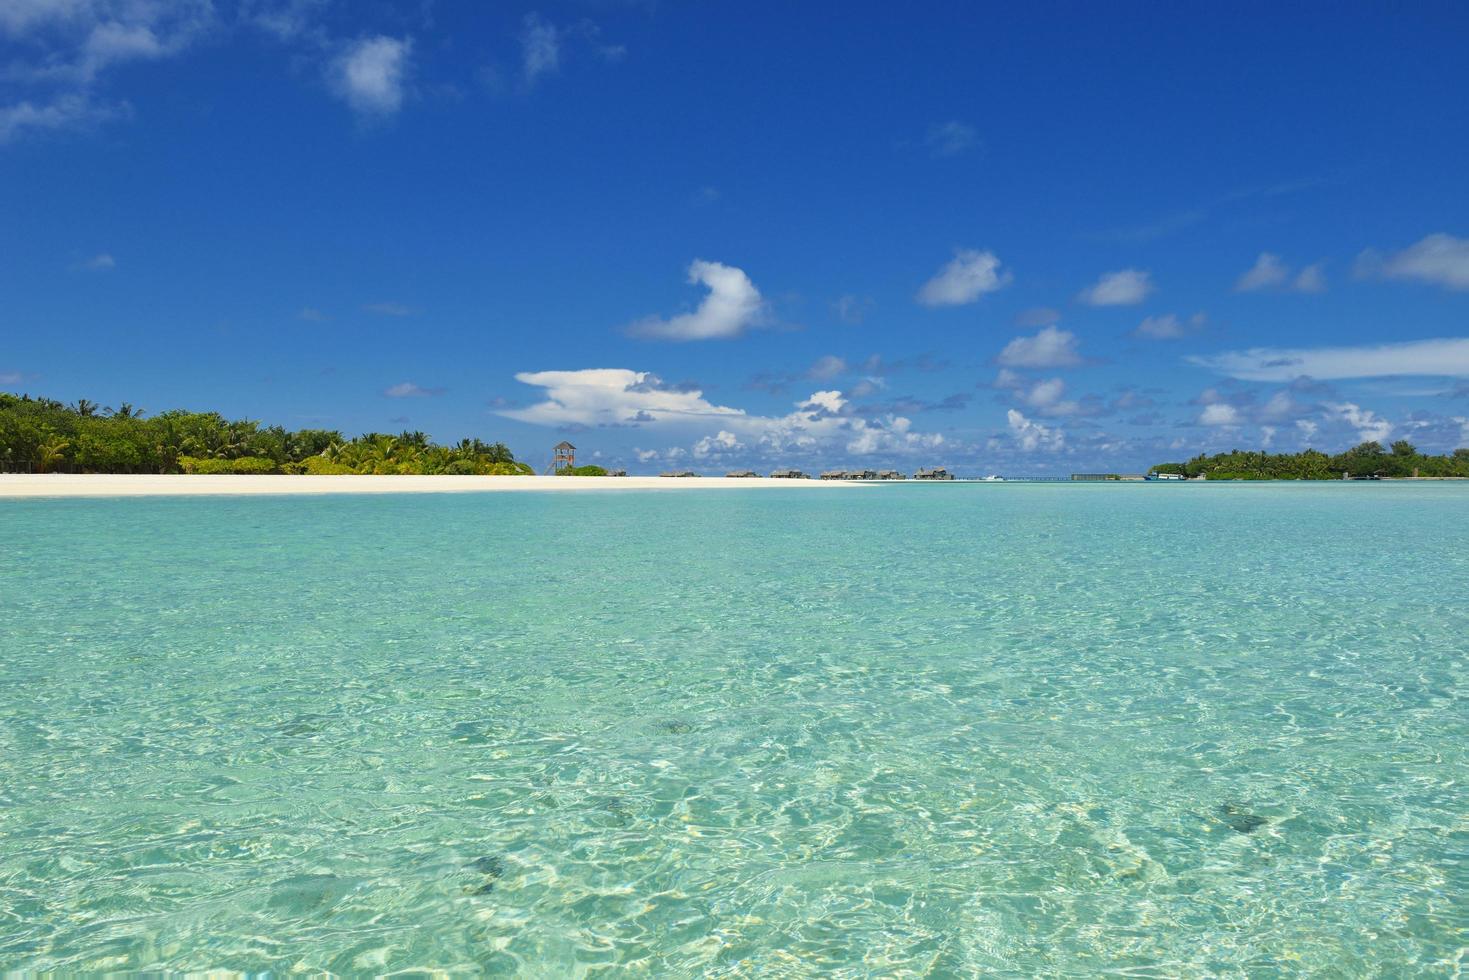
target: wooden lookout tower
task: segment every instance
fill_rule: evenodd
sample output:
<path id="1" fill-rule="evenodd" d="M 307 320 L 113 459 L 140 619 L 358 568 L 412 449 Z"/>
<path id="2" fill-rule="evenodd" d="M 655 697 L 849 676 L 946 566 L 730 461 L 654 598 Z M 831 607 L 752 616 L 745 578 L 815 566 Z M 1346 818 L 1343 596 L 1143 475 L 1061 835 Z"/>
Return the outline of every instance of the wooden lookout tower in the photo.
<path id="1" fill-rule="evenodd" d="M 574 454 L 576 448 L 568 441 L 562 441 L 553 448 L 552 473 L 558 473 L 575 468 Z"/>

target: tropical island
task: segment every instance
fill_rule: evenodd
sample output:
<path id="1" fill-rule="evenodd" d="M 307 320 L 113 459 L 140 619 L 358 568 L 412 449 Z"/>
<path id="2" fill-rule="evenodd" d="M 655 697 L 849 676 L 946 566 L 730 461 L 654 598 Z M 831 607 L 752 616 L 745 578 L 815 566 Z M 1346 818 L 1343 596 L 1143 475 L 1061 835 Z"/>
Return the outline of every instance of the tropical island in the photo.
<path id="1" fill-rule="evenodd" d="M 1446 455 L 1422 455 L 1413 444 L 1399 439 L 1386 450 L 1378 441 L 1367 441 L 1334 456 L 1312 449 L 1296 453 L 1275 454 L 1237 450 L 1208 456 L 1201 454 L 1184 463 L 1162 463 L 1151 468 L 1150 474 L 1178 474 L 1191 479 L 1224 480 L 1310 480 L 1432 478 L 1469 478 L 1469 448 L 1459 448 Z"/>
<path id="2" fill-rule="evenodd" d="M 67 406 L 56 400 L 0 392 L 0 472 L 127 474 L 175 474 L 438 475 L 495 476 L 533 474 L 532 466 L 516 460 L 506 445 L 467 438 L 451 446 L 434 444 L 423 432 L 367 433 L 348 440 L 340 431 L 321 429 L 289 430 L 251 420 L 230 421 L 217 412 L 168 411 L 149 417 L 126 402 L 115 410 L 84 399 Z"/>

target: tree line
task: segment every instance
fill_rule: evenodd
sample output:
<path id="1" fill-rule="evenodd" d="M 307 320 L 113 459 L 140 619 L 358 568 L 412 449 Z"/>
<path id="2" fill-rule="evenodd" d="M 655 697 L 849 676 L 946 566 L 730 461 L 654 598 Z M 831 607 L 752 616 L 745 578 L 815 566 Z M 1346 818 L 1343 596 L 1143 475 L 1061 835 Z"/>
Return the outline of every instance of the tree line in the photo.
<path id="1" fill-rule="evenodd" d="M 1297 453 L 1274 454 L 1239 450 L 1207 456 L 1202 454 L 1184 463 L 1164 463 L 1152 467 L 1152 472 L 1179 473 L 1192 478 L 1205 477 L 1211 480 L 1319 480 L 1371 477 L 1397 478 L 1406 477 L 1469 477 L 1469 448 L 1460 448 L 1447 455 L 1427 455 L 1420 453 L 1410 441 L 1399 440 L 1386 449 L 1377 441 L 1365 442 L 1334 456 L 1312 449 Z"/>
<path id="2" fill-rule="evenodd" d="M 422 474 L 501 475 L 530 474 L 533 468 L 516 460 L 504 443 L 465 439 L 452 446 L 434 444 L 423 432 L 367 433 L 348 440 L 340 431 L 321 429 L 289 430 L 251 420 L 228 420 L 216 412 L 167 411 L 150 417 L 127 402 L 114 409 L 83 399 L 67 405 L 55 400 L 0 392 L 0 472 L 138 473 L 187 473 Z"/>

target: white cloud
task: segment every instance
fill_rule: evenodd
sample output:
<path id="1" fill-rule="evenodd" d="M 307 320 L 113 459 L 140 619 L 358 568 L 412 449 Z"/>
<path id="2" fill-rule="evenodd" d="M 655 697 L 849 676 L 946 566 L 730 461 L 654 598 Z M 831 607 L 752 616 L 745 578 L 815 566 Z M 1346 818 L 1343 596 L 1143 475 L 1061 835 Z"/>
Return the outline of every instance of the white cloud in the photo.
<path id="1" fill-rule="evenodd" d="M 81 268 L 90 271 L 109 271 L 114 269 L 117 263 L 112 255 L 108 253 L 100 253 L 88 259 L 81 263 Z"/>
<path id="2" fill-rule="evenodd" d="M 1065 393 L 1065 381 L 1059 377 L 1037 382 L 1025 396 L 1026 402 L 1035 407 L 1043 407 L 1056 404 Z"/>
<path id="3" fill-rule="evenodd" d="M 1016 337 L 998 355 L 998 363 L 1006 367 L 1047 368 L 1073 366 L 1082 362 L 1077 349 L 1077 340 L 1074 334 L 1053 326 L 1042 328 L 1034 337 Z"/>
<path id="4" fill-rule="evenodd" d="M 362 305 L 362 311 L 381 316 L 398 317 L 407 317 L 416 315 L 418 311 L 413 308 L 401 303 L 393 301 L 381 301 Z"/>
<path id="5" fill-rule="evenodd" d="M 1370 410 L 1364 409 L 1354 403 L 1345 402 L 1341 403 L 1326 403 L 1324 407 L 1356 430 L 1360 439 L 1364 441 L 1386 442 L 1393 430 L 1393 425 Z"/>
<path id="6" fill-rule="evenodd" d="M 1357 270 L 1359 276 L 1412 280 L 1438 285 L 1455 290 L 1469 290 L 1469 239 L 1462 239 L 1443 233 L 1429 235 L 1408 248 L 1384 257 L 1370 250 L 1358 257 Z"/>
<path id="7" fill-rule="evenodd" d="M 1235 285 L 1235 290 L 1241 292 L 1254 291 L 1279 287 L 1287 281 L 1290 271 L 1277 254 L 1262 251 L 1252 267 L 1240 276 Z"/>
<path id="8" fill-rule="evenodd" d="M 1016 372 L 1002 367 L 998 372 L 992 386 L 999 389 L 1018 389 L 1024 386 L 1024 377 Z"/>
<path id="9" fill-rule="evenodd" d="M 978 142 L 977 132 L 973 126 L 957 120 L 951 120 L 941 124 L 936 124 L 930 127 L 925 140 L 931 154 L 936 157 L 948 157 L 957 155 L 976 146 Z"/>
<path id="10" fill-rule="evenodd" d="M 109 67 L 132 61 L 155 59 L 178 53 L 198 39 L 214 23 L 212 0 L 171 0 L 167 3 L 132 0 L 10 0 L 0 5 L 0 34 L 22 43 L 37 53 L 36 60 L 11 63 L 8 76 L 23 83 L 46 82 L 67 85 L 89 85 Z"/>
<path id="11" fill-rule="evenodd" d="M 329 67 L 329 78 L 334 92 L 356 112 L 364 116 L 384 117 L 396 114 L 401 108 L 405 98 L 405 88 L 411 65 L 412 39 L 400 39 L 384 36 L 359 39 L 350 45 Z"/>
<path id="12" fill-rule="evenodd" d="M 688 281 L 692 284 L 702 284 L 710 290 L 694 312 L 678 315 L 666 320 L 654 316 L 631 324 L 628 332 L 635 336 L 680 341 L 731 338 L 762 322 L 767 313 L 762 297 L 749 278 L 741 269 L 719 263 L 697 259 L 689 266 Z"/>
<path id="13" fill-rule="evenodd" d="M 1081 405 L 1077 401 L 1064 399 L 1066 384 L 1062 378 L 1052 378 L 1036 382 L 1030 389 L 1019 394 L 1020 400 L 1043 415 L 1054 417 L 1074 415 L 1080 411 Z"/>
<path id="14" fill-rule="evenodd" d="M 59 96 L 41 104 L 26 100 L 0 108 L 0 145 L 15 139 L 28 131 L 39 131 L 77 129 L 130 115 L 131 109 L 127 104 L 107 106 L 95 105 L 87 95 L 70 94 Z"/>
<path id="15" fill-rule="evenodd" d="M 239 9 L 240 20 L 272 35 L 280 41 L 292 41 L 304 38 L 320 37 L 322 33 L 316 22 L 318 17 L 330 0 L 242 0 Z"/>
<path id="16" fill-rule="evenodd" d="M 1015 325 L 1028 328 L 1054 325 L 1062 319 L 1059 311 L 1053 308 L 1045 307 L 1034 307 L 1023 311 L 1015 317 Z"/>
<path id="17" fill-rule="evenodd" d="M 783 416 L 754 416 L 741 409 L 713 404 L 698 390 L 665 387 L 653 374 L 622 369 L 589 369 L 570 371 L 527 372 L 515 375 L 518 381 L 546 389 L 546 399 L 529 407 L 500 411 L 503 416 L 535 424 L 554 426 L 623 426 L 632 418 L 643 426 L 676 429 L 706 429 L 706 437 L 693 444 L 694 453 L 736 452 L 731 440 L 745 450 L 767 454 L 840 449 L 855 455 L 917 452 L 944 444 L 942 434 L 914 432 L 908 418 L 890 414 L 877 419 L 854 414 L 844 396 L 837 390 L 817 391 L 795 405 L 795 410 Z"/>
<path id="18" fill-rule="evenodd" d="M 1239 424 L 1240 418 L 1238 410 L 1233 406 L 1226 403 L 1217 402 L 1205 406 L 1198 418 L 1198 422 L 1203 425 L 1220 426 L 1233 426 Z"/>
<path id="19" fill-rule="evenodd" d="M 1144 319 L 1132 333 L 1135 337 L 1160 340 L 1179 339 L 1203 328 L 1206 319 L 1203 313 L 1196 313 L 1186 321 L 1182 320 L 1176 315 L 1170 314 L 1151 316 Z"/>
<path id="20" fill-rule="evenodd" d="M 833 303 L 833 307 L 842 323 L 855 324 L 861 323 L 873 306 L 873 300 L 869 297 L 862 297 L 851 294 L 847 294 L 840 297 Z"/>
<path id="21" fill-rule="evenodd" d="M 833 414 L 839 414 L 845 405 L 845 399 L 840 391 L 831 390 L 829 391 L 818 391 L 809 396 L 807 400 L 798 404 L 799 408 L 809 411 L 815 410 Z"/>
<path id="22" fill-rule="evenodd" d="M 704 399 L 701 390 L 665 387 L 654 374 L 623 369 L 585 369 L 569 371 L 522 372 L 515 375 L 518 382 L 546 389 L 546 400 L 528 407 L 501 411 L 503 416 L 535 424 L 558 426 L 571 425 L 598 426 L 625 424 L 628 419 L 645 415 L 649 424 L 716 422 L 746 415 L 742 410 L 714 405 Z"/>
<path id="23" fill-rule="evenodd" d="M 383 393 L 386 397 L 395 398 L 434 397 L 444 394 L 447 390 L 443 388 L 426 388 L 410 382 L 403 382 L 385 389 Z"/>
<path id="24" fill-rule="evenodd" d="M 130 115 L 128 103 L 100 104 L 93 100 L 93 89 L 108 70 L 130 62 L 157 60 L 178 54 L 196 42 L 214 23 L 214 10 L 209 0 L 173 0 L 164 3 L 139 0 L 7 0 L 0 2 L 0 40 L 13 42 L 3 72 L 7 85 L 17 93 L 14 101 L 0 106 L 0 143 L 12 140 L 27 132 L 76 128 Z"/>
<path id="25" fill-rule="evenodd" d="M 1293 282 L 1292 287 L 1295 291 L 1305 293 L 1320 293 L 1326 291 L 1327 285 L 1324 270 L 1324 262 L 1319 262 L 1303 267 Z"/>
<path id="26" fill-rule="evenodd" d="M 1300 419 L 1295 421 L 1295 426 L 1305 440 L 1313 439 L 1319 430 L 1319 426 L 1316 422 L 1306 419 Z"/>
<path id="27" fill-rule="evenodd" d="M 843 358 L 833 355 L 825 355 L 817 360 L 807 372 L 808 377 L 818 380 L 827 380 L 848 373 L 850 367 Z"/>
<path id="28" fill-rule="evenodd" d="M 526 83 L 533 84 L 540 76 L 555 72 L 559 69 L 561 44 L 560 32 L 555 25 L 547 21 L 538 14 L 533 12 L 525 15 L 520 40 L 522 50 L 523 72 Z"/>
<path id="29" fill-rule="evenodd" d="M 984 294 L 1000 290 L 1013 279 L 1009 271 L 1000 271 L 1000 260 L 993 252 L 963 249 L 956 251 L 955 257 L 932 278 L 921 287 L 915 298 L 920 304 L 931 307 L 962 305 L 974 302 Z"/>
<path id="30" fill-rule="evenodd" d="M 1134 305 L 1142 302 L 1155 288 L 1147 271 L 1130 268 L 1103 274 L 1097 283 L 1082 292 L 1078 297 L 1081 302 L 1094 306 Z"/>
<path id="31" fill-rule="evenodd" d="M 523 17 L 518 39 L 521 49 L 521 77 L 524 90 L 530 90 L 543 78 L 557 73 L 573 50 L 590 49 L 603 63 L 614 64 L 623 61 L 629 52 L 624 44 L 606 42 L 599 25 L 586 18 L 562 25 L 557 25 L 536 12 L 530 12 Z M 696 194 L 695 203 L 710 204 L 719 197 L 718 189 L 706 187 Z M 487 74 L 495 78 L 495 87 L 499 87 L 497 70 L 489 67 Z"/>
<path id="32" fill-rule="evenodd" d="M 1234 291 L 1243 292 L 1270 290 L 1289 290 L 1306 293 L 1320 293 L 1327 289 L 1323 262 L 1318 262 L 1303 268 L 1292 278 L 1292 269 L 1274 253 L 1262 252 L 1252 267 L 1238 278 Z"/>
<path id="33" fill-rule="evenodd" d="M 1305 375 L 1320 380 L 1421 375 L 1426 376 L 1469 377 L 1469 337 L 1437 339 L 1352 347 L 1302 349 L 1256 348 L 1213 355 L 1187 357 L 1189 362 L 1240 380 L 1259 381 L 1289 381 Z"/>
<path id="34" fill-rule="evenodd" d="M 9 371 L 7 372 L 0 372 L 0 385 L 4 385 L 8 386 L 21 384 L 22 376 L 20 372 Z"/>
<path id="35" fill-rule="evenodd" d="M 1258 411 L 1259 418 L 1268 421 L 1282 421 L 1299 413 L 1300 409 L 1288 391 L 1277 391 Z"/>
<path id="36" fill-rule="evenodd" d="M 692 451 L 694 456 L 702 459 L 714 455 L 721 455 L 736 452 L 746 448 L 732 432 L 721 430 L 715 435 L 703 437 L 694 444 Z"/>
<path id="37" fill-rule="evenodd" d="M 1040 450 L 1054 452 L 1063 449 L 1065 445 L 1065 437 L 1064 432 L 1056 428 L 1046 426 L 1028 418 L 1018 410 L 1010 409 L 1007 413 L 1007 421 L 1013 437 L 1022 450 L 1029 452 Z"/>

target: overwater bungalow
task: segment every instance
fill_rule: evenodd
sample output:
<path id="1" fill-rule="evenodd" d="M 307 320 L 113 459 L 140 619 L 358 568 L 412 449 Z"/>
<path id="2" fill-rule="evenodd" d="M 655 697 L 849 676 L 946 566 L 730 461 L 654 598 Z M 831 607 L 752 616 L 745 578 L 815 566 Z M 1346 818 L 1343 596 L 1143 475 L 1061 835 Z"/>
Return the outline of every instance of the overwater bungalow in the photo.
<path id="1" fill-rule="evenodd" d="M 696 472 L 684 470 L 686 471 L 668 471 L 658 474 L 663 478 L 693 478 L 697 476 Z"/>
<path id="2" fill-rule="evenodd" d="M 901 472 L 894 470 L 882 470 L 877 473 L 876 478 L 880 480 L 903 480 L 907 478 Z"/>
<path id="3" fill-rule="evenodd" d="M 934 468 L 919 469 L 914 476 L 914 480 L 950 481 L 955 478 L 943 467 L 932 467 Z"/>
<path id="4" fill-rule="evenodd" d="M 785 469 L 775 471 L 770 474 L 770 478 L 777 479 L 809 479 L 808 475 L 801 471 L 796 469 Z"/>
<path id="5" fill-rule="evenodd" d="M 606 475 L 610 477 L 626 477 L 628 472 L 624 469 L 615 469 L 607 471 Z"/>
<path id="6" fill-rule="evenodd" d="M 757 473 L 749 470 L 737 470 L 726 473 L 726 478 L 737 479 L 757 478 Z"/>

